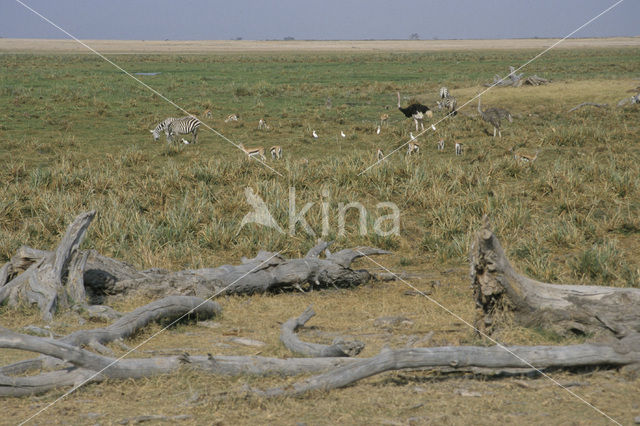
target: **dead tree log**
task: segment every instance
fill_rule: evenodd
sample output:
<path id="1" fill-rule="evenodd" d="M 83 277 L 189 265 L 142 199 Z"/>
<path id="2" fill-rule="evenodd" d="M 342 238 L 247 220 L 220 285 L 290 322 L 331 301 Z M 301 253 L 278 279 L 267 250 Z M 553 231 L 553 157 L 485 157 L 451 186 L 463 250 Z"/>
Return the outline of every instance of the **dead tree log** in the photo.
<path id="1" fill-rule="evenodd" d="M 84 304 L 84 292 L 83 273 L 86 262 L 86 255 L 78 255 L 78 248 L 84 238 L 87 229 L 95 215 L 95 210 L 79 215 L 69 227 L 54 253 L 49 254 L 30 266 L 27 270 L 10 281 L 0 289 L 0 304 L 8 298 L 11 304 L 17 304 L 19 300 L 23 300 L 30 304 L 37 304 L 45 320 L 50 321 L 58 307 L 65 307 L 76 302 Z"/>
<path id="2" fill-rule="evenodd" d="M 277 253 L 261 252 L 253 259 L 243 259 L 242 265 L 224 265 L 219 267 L 172 272 L 161 269 L 138 271 L 126 263 L 99 255 L 95 251 L 81 252 L 77 250 L 95 213 L 88 212 L 79 215 L 69 227 L 65 236 L 55 252 L 49 252 L 23 247 L 0 271 L 0 277 L 5 276 L 12 280 L 0 288 L 0 304 L 7 301 L 12 307 L 22 302 L 29 304 L 37 303 L 46 320 L 51 320 L 56 308 L 78 305 L 88 309 L 88 304 L 100 303 L 108 295 L 128 295 L 134 293 L 156 298 L 172 295 L 185 295 L 208 298 L 214 295 L 263 293 L 295 288 L 307 283 L 313 288 L 358 286 L 376 277 L 366 270 L 355 270 L 350 267 L 353 261 L 366 255 L 388 254 L 389 252 L 375 248 L 361 247 L 330 253 L 327 249 L 329 243 L 321 241 L 302 259 L 287 259 Z M 324 250 L 325 258 L 319 257 Z"/>
<path id="3" fill-rule="evenodd" d="M 489 328 L 494 325 L 494 318 L 502 311 L 511 311 L 518 322 L 526 326 L 539 326 L 551 329 L 561 334 L 604 334 L 619 337 L 640 332 L 640 289 L 597 286 L 557 285 L 539 282 L 519 274 L 512 268 L 504 253 L 500 243 L 489 227 L 487 218 L 476 236 L 470 248 L 471 279 L 476 303 L 480 311 L 478 325 L 480 329 Z"/>
<path id="4" fill-rule="evenodd" d="M 265 396 L 293 396 L 316 390 L 326 390 L 345 387 L 365 378 L 388 371 L 404 369 L 417 369 L 443 367 L 452 367 L 456 368 L 475 367 L 491 369 L 518 368 L 531 368 L 540 369 L 597 366 L 620 366 L 640 363 L 640 334 L 635 334 L 620 341 L 620 346 L 609 346 L 602 344 L 586 344 L 566 346 L 514 346 L 505 348 L 500 346 L 486 347 L 445 347 L 384 350 L 377 356 L 367 359 L 362 359 L 330 371 L 287 386 L 274 388 L 264 391 L 254 390 L 259 394 Z"/>
<path id="5" fill-rule="evenodd" d="M 77 347 L 88 346 L 101 353 L 112 355 L 111 351 L 103 345 L 119 339 L 124 339 L 132 335 L 150 323 L 165 321 L 169 323 L 184 316 L 196 317 L 200 320 L 208 319 L 220 314 L 221 308 L 219 304 L 213 301 L 206 301 L 200 298 L 188 296 L 170 296 L 140 307 L 125 315 L 109 326 L 90 330 L 83 330 L 75 332 L 56 341 Z M 0 375 L 22 374 L 30 370 L 59 367 L 65 364 L 50 357 L 41 357 L 20 361 L 0 368 Z"/>
<path id="6" fill-rule="evenodd" d="M 251 356 L 191 356 L 186 353 L 178 356 L 128 359 L 119 359 L 103 356 L 61 341 L 16 333 L 0 327 L 0 348 L 10 348 L 36 352 L 49 357 L 55 357 L 62 363 L 72 365 L 69 367 L 32 376 L 11 376 L 0 373 L 0 396 L 19 396 L 42 393 L 55 388 L 70 386 L 77 386 L 82 383 L 98 382 L 108 378 L 120 379 L 149 377 L 174 372 L 184 365 L 202 371 L 220 375 L 239 375 L 243 374 L 264 375 L 297 375 L 312 372 L 317 372 L 340 366 L 356 360 L 348 358 L 297 358 L 282 359 Z"/>
<path id="7" fill-rule="evenodd" d="M 506 78 L 502 78 L 499 74 L 495 74 L 493 82 L 485 84 L 486 87 L 519 87 L 523 85 L 529 85 L 536 86 L 546 84 L 551 81 L 535 75 L 529 77 L 523 78 L 524 73 L 518 74 L 515 73 L 515 68 L 512 66 L 510 66 L 510 74 Z"/>
<path id="8" fill-rule="evenodd" d="M 568 346 L 502 347 L 445 347 L 384 350 L 377 356 L 365 359 L 343 358 L 297 358 L 281 359 L 251 356 L 192 356 L 186 353 L 178 356 L 131 359 L 115 359 L 96 354 L 69 344 L 45 338 L 24 335 L 0 328 L 0 348 L 10 348 L 37 352 L 70 363 L 72 367 L 27 377 L 0 375 L 0 396 L 16 396 L 41 393 L 54 388 L 104 380 L 108 378 L 120 379 L 149 377 L 174 372 L 184 365 L 199 371 L 221 375 L 239 375 L 243 374 L 260 375 L 296 375 L 312 372 L 329 371 L 283 388 L 278 387 L 265 391 L 253 390 L 263 396 L 296 395 L 315 390 L 326 390 L 348 386 L 359 380 L 387 371 L 403 369 L 437 369 L 446 368 L 446 372 L 465 371 L 471 369 L 481 369 L 485 372 L 519 369 L 526 372 L 536 369 L 631 365 L 640 362 L 640 335 L 634 334 L 612 344 L 585 344 Z"/>
<path id="9" fill-rule="evenodd" d="M 602 108 L 607 108 L 608 106 L 608 104 L 601 104 L 589 102 L 584 102 L 570 109 L 568 112 L 572 112 L 585 106 L 592 106 Z"/>
<path id="10" fill-rule="evenodd" d="M 299 328 L 305 325 L 308 320 L 316 315 L 313 309 L 310 305 L 299 317 L 290 319 L 281 326 L 281 340 L 288 349 L 295 353 L 311 357 L 350 357 L 358 355 L 364 347 L 364 343 L 357 341 L 346 341 L 342 338 L 336 338 L 331 345 L 325 345 L 305 342 L 299 339 L 295 332 Z"/>

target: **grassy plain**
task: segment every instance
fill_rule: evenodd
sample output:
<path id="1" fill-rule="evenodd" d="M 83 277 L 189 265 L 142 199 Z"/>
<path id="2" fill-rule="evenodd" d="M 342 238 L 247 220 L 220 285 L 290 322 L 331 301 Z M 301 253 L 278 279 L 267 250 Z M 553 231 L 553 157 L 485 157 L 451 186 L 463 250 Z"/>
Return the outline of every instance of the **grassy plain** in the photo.
<path id="1" fill-rule="evenodd" d="M 540 280 L 639 287 L 640 184 L 638 107 L 566 110 L 584 101 L 614 105 L 640 83 L 639 48 L 553 50 L 522 70 L 554 81 L 546 87 L 496 88 L 483 95 L 483 105 L 510 109 L 515 121 L 504 125 L 502 140 L 489 137 L 490 127 L 477 117 L 475 102 L 421 137 L 422 154 L 407 160 L 403 151 L 359 176 L 373 161 L 377 146 L 388 152 L 406 142 L 413 124 L 396 110 L 395 92 L 434 105 L 440 85 L 446 85 L 462 104 L 485 88 L 481 85 L 536 54 L 530 50 L 347 53 L 315 52 L 230 53 L 205 55 L 115 55 L 111 58 L 129 72 L 161 73 L 136 77 L 197 116 L 211 108 L 214 118 L 202 120 L 238 144 L 284 147 L 284 161 L 267 161 L 283 178 L 254 161 L 246 161 L 237 148 L 202 127 L 198 144 L 169 150 L 163 140 L 153 143 L 148 130 L 165 117 L 180 115 L 172 106 L 94 55 L 1 54 L 0 58 L 0 262 L 8 260 L 20 245 L 51 249 L 71 219 L 82 210 L 98 210 L 84 246 L 143 268 L 183 269 L 217 266 L 266 249 L 298 257 L 316 242 L 299 227 L 293 237 L 251 224 L 238 231 L 242 218 L 250 210 L 243 191 L 249 186 L 265 200 L 276 220 L 287 229 L 290 187 L 295 187 L 297 211 L 307 202 L 315 203 L 305 218 L 319 235 L 322 225 L 321 202 L 329 202 L 330 233 L 336 248 L 369 244 L 394 251 L 394 255 L 376 259 L 392 270 L 415 271 L 424 276 L 413 283 L 471 323 L 474 317 L 466 260 L 469 240 L 486 212 L 517 269 Z M 485 381 L 464 377 L 449 379 L 419 372 L 402 372 L 374 377 L 351 388 L 286 400 L 263 400 L 245 395 L 243 384 L 266 388 L 292 379 L 223 378 L 201 377 L 186 371 L 182 375 L 85 386 L 50 409 L 38 422 L 112 423 L 141 414 L 192 415 L 185 423 L 199 423 L 200 415 L 224 424 L 249 423 L 296 424 L 411 423 L 575 422 L 579 424 L 606 422 L 597 412 L 545 379 Z M 289 355 L 278 341 L 279 324 L 313 303 L 318 315 L 312 322 L 320 331 L 352 334 L 368 344 L 362 356 L 373 355 L 385 345 L 401 348 L 413 337 L 435 331 L 428 345 L 487 344 L 470 329 L 424 298 L 406 296 L 403 283 L 374 283 L 361 289 L 223 299 L 218 329 L 184 325 L 163 334 L 138 350 L 137 356 L 178 347 L 191 353 Z M 552 374 L 559 382 L 575 384 L 572 390 L 624 424 L 640 414 L 636 398 L 638 382 L 614 371 L 596 371 L 584 376 Z M 513 326 L 497 337 L 506 344 L 564 344 L 580 341 Z M 376 218 L 389 212 L 376 210 L 377 202 L 395 202 L 401 211 L 401 235 L 381 237 L 372 232 Z M 359 235 L 355 212 L 348 214 L 346 235 L 337 235 L 337 203 L 361 202 L 369 212 L 366 235 Z M 9 400 L 9 418 L 22 419 L 62 394 L 54 391 L 44 396 Z M 40 322 L 33 310 L 1 308 L 0 325 L 13 328 Z M 373 326 L 373 319 L 388 315 L 406 315 L 414 324 L 388 333 Z M 60 335 L 85 326 L 69 313 L 58 318 L 51 328 Z M 247 348 L 228 342 L 231 334 L 266 341 L 263 348 Z M 516 164 L 509 148 L 540 154 L 532 165 Z M 113 300 L 116 309 L 127 311 L 149 300 Z M 389 113 L 390 125 L 375 135 L 379 114 Z M 6 350 L 0 356 L 2 364 L 28 355 Z M 464 157 L 454 156 L 453 143 L 464 143 Z M 240 113 L 239 123 L 223 123 L 229 113 Z M 261 117 L 271 126 L 266 132 L 256 130 Z M 158 329 L 150 328 L 133 339 L 139 342 Z M 304 338 L 321 342 L 323 337 L 309 330 Z M 435 150 L 440 137 L 446 140 L 445 152 Z M 360 265 L 375 269 L 366 259 Z"/>

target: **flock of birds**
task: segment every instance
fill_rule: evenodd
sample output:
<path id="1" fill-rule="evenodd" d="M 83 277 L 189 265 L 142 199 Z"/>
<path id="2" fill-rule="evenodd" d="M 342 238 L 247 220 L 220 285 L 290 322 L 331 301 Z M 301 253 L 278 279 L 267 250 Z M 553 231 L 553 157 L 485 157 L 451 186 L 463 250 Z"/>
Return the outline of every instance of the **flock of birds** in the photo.
<path id="1" fill-rule="evenodd" d="M 197 133 L 201 122 L 193 115 L 180 118 L 168 118 L 159 123 L 152 132 L 155 141 L 159 139 L 161 132 L 165 133 L 168 143 L 173 143 L 176 135 L 193 134 L 193 143 L 197 143 Z M 433 118 L 433 112 L 431 108 L 418 102 L 413 102 L 406 107 L 402 107 L 400 92 L 397 92 L 398 108 L 406 118 L 411 118 L 414 122 L 416 132 L 424 130 L 424 118 Z M 482 110 L 480 98 L 478 100 L 478 111 L 482 120 L 492 125 L 494 130 L 493 135 L 501 137 L 501 125 L 504 119 L 512 123 L 512 115 L 505 109 L 493 107 Z M 446 87 L 441 87 L 439 94 L 438 108 L 447 110 L 447 116 L 452 117 L 457 114 L 457 99 L 451 95 Z M 237 146 L 246 154 L 247 158 L 253 158 L 257 157 L 266 161 L 265 148 L 261 146 L 247 148 L 242 143 Z M 406 155 L 420 154 L 420 145 L 411 131 Z M 514 153 L 514 159 L 526 162 L 532 162 L 537 159 L 538 151 L 535 156 L 522 153 Z M 269 148 L 268 152 L 273 159 L 282 159 L 282 146 L 276 145 Z M 389 114 L 384 113 L 380 115 L 380 123 L 377 127 L 376 134 L 380 134 L 383 126 L 388 125 Z M 235 113 L 227 116 L 223 122 L 227 123 L 239 121 L 240 115 Z M 269 126 L 264 119 L 259 119 L 258 130 L 270 130 Z M 455 155 L 463 155 L 464 147 L 462 143 L 455 143 Z M 379 147 L 376 152 L 377 161 L 382 161 L 385 157 L 383 150 Z M 437 144 L 437 149 L 444 152 L 445 142 L 442 138 Z M 213 114 L 209 108 L 202 114 L 207 118 L 212 118 Z M 313 129 L 310 136 L 315 139 L 319 139 L 319 134 Z M 190 144 L 190 142 L 182 137 L 181 142 L 185 144 Z M 346 139 L 346 134 L 341 129 L 340 136 Z M 330 108 L 330 99 L 327 99 L 327 108 Z M 431 125 L 432 129 L 435 130 L 435 126 Z"/>

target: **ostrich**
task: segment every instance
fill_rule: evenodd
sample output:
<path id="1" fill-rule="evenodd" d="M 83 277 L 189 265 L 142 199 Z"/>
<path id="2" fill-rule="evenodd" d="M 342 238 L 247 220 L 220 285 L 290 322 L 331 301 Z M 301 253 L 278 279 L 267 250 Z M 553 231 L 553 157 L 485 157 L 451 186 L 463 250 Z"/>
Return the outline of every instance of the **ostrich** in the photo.
<path id="1" fill-rule="evenodd" d="M 426 106 L 419 103 L 414 103 L 410 105 L 406 108 L 401 108 L 401 103 L 400 92 L 397 93 L 398 99 L 398 109 L 408 118 L 413 118 L 416 126 L 416 131 L 418 131 L 418 123 L 420 123 L 421 129 L 424 130 L 424 126 L 422 121 L 425 115 L 431 118 L 432 114 L 430 109 Z"/>
<path id="2" fill-rule="evenodd" d="M 500 127 L 501 119 L 506 118 L 510 122 L 512 122 L 512 118 L 511 114 L 507 111 L 503 109 L 499 108 L 489 108 L 483 111 L 481 108 L 481 101 L 478 97 L 478 110 L 483 120 L 493 125 L 494 129 L 494 138 L 497 132 L 500 138 L 501 136 Z"/>

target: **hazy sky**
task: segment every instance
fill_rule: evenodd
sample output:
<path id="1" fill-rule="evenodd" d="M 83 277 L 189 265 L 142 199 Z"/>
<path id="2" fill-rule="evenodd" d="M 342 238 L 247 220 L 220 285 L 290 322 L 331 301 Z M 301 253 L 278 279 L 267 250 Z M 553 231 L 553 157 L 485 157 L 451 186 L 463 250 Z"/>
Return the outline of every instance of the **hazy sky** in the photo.
<path id="1" fill-rule="evenodd" d="M 224 0 L 20 0 L 80 39 L 109 39 L 180 40 L 233 39 L 237 37 L 256 40 L 279 39 L 289 36 L 299 39 L 405 39 L 416 32 L 421 39 L 545 37 L 563 37 L 617 1 L 613 0 L 404 0 L 397 1 L 379 0 Z M 63 34 L 14 0 L 0 0 L 0 38 L 67 38 Z M 640 36 L 640 0 L 626 0 L 611 11 L 574 35 L 573 37 Z"/>

